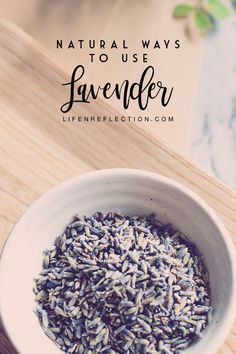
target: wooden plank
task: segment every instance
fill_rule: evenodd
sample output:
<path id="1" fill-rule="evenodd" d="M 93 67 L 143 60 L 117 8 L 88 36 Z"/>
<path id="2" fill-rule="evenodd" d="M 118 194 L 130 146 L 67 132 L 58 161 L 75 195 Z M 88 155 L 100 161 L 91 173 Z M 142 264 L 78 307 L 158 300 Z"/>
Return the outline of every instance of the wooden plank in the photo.
<path id="1" fill-rule="evenodd" d="M 141 1 L 114 0 L 110 1 L 102 0 L 86 0 L 74 1 L 73 6 L 70 1 L 56 2 L 44 0 L 26 0 L 22 3 L 17 0 L 1 1 L 1 16 L 8 19 L 16 24 L 45 46 L 55 52 L 57 57 L 63 59 L 66 66 L 69 70 L 78 65 L 78 61 L 86 67 L 86 77 L 89 82 L 97 83 L 110 82 L 119 82 L 125 79 L 137 80 L 146 65 L 141 62 L 124 64 L 120 62 L 121 49 L 117 51 L 106 49 L 111 59 L 106 64 L 105 71 L 103 63 L 90 64 L 87 45 L 90 39 L 100 40 L 104 38 L 109 48 L 109 43 L 115 39 L 118 45 L 125 39 L 129 49 L 124 51 L 130 54 L 143 52 L 140 45 L 142 39 L 149 39 L 151 44 L 158 40 L 162 49 L 148 49 L 148 63 L 156 68 L 156 77 L 170 86 L 174 85 L 174 94 L 175 98 L 171 100 L 167 107 L 156 107 L 156 101 L 150 102 L 148 112 L 148 116 L 174 115 L 174 123 L 159 123 L 157 130 L 155 122 L 141 123 L 142 128 L 155 135 L 157 133 L 171 141 L 183 151 L 189 151 L 190 145 L 190 117 L 192 113 L 194 96 L 198 81 L 205 37 L 192 28 L 191 41 L 186 35 L 185 20 L 173 20 L 172 12 L 179 0 L 166 1 L 160 0 L 151 1 L 147 4 Z M 74 39 L 77 50 L 67 49 L 60 50 L 56 49 L 56 39 L 62 39 L 65 46 Z M 130 114 L 136 116 L 143 115 L 135 103 L 130 109 Z M 83 39 L 86 47 L 80 51 L 76 45 L 78 39 Z M 176 50 L 171 45 L 176 39 L 180 39 L 181 47 Z M 164 49 L 163 39 L 170 40 L 170 46 L 168 50 Z M 117 109 L 121 109 L 121 105 L 114 99 L 112 104 L 117 105 Z M 95 48 L 93 52 L 97 54 L 102 51 Z M 182 134 L 174 134 L 177 129 Z"/>
<path id="2" fill-rule="evenodd" d="M 0 206 L 0 241 L 2 246 L 12 226 L 24 210 L 37 197 L 55 184 L 72 176 L 95 169 L 118 167 L 124 167 L 145 169 L 163 174 L 184 184 L 204 198 L 218 213 L 231 233 L 234 243 L 236 243 L 236 195 L 219 181 L 208 175 L 185 156 L 179 154 L 171 147 L 160 139 L 153 137 L 133 123 L 62 123 L 59 107 L 66 99 L 67 94 L 61 83 L 68 81 L 68 76 L 50 53 L 31 38 L 13 25 L 3 22 L 0 25 L 0 50 L 1 54 L 0 67 L 0 137 L 0 194 L 2 202 Z M 72 112 L 76 115 L 118 115 L 113 109 L 98 99 L 97 101 L 89 105 L 81 105 Z M 236 353 L 236 325 L 232 331 L 219 354 Z M 0 352 L 6 354 L 14 352 L 2 329 L 0 329 Z"/>

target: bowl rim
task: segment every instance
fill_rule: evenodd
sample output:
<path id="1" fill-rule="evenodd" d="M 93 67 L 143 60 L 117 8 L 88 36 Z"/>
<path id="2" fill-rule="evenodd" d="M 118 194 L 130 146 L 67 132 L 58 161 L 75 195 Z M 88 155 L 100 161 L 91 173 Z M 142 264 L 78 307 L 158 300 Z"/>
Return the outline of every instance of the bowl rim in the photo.
<path id="1" fill-rule="evenodd" d="M 46 203 L 57 194 L 64 190 L 69 186 L 77 185 L 79 183 L 90 180 L 92 181 L 99 177 L 111 178 L 119 176 L 126 177 L 138 177 L 152 180 L 155 182 L 160 182 L 167 186 L 177 189 L 187 196 L 206 212 L 217 228 L 219 232 L 227 250 L 232 274 L 232 291 L 230 295 L 230 299 L 227 304 L 226 311 L 223 321 L 219 327 L 218 332 L 220 331 L 220 336 L 214 336 L 214 340 L 210 341 L 206 349 L 208 354 L 214 354 L 218 350 L 225 340 L 231 329 L 235 320 L 236 314 L 235 304 L 236 300 L 236 254 L 234 245 L 231 236 L 218 215 L 201 197 L 183 184 L 161 174 L 139 169 L 123 168 L 108 168 L 86 172 L 68 179 L 57 184 L 41 195 L 28 207 L 25 210 L 11 229 L 1 251 L 0 258 L 0 284 L 1 284 L 4 271 L 4 265 L 7 264 L 7 253 L 18 233 L 18 230 L 27 217 L 37 208 L 41 205 Z M 1 289 L 5 288 L 0 285 L 0 319 L 8 337 L 16 350 L 23 354 L 21 346 L 14 334 L 15 332 L 7 322 L 7 311 L 4 307 L 4 296 L 5 292 Z"/>

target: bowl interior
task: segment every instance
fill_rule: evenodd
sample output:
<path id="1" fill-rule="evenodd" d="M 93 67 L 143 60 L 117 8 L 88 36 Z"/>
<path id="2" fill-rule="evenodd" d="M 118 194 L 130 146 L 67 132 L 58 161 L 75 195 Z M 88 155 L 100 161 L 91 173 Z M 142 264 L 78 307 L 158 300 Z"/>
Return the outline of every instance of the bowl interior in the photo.
<path id="1" fill-rule="evenodd" d="M 184 189 L 178 187 L 176 183 L 159 176 L 147 173 L 129 170 L 108 170 L 94 173 L 75 178 L 60 185 L 47 193 L 29 208 L 14 228 L 4 250 L 1 261 L 0 276 L 1 287 L 0 294 L 0 304 L 3 321 L 10 336 L 19 352 L 23 354 L 57 354 L 62 353 L 49 338 L 45 336 L 33 311 L 35 306 L 33 290 L 34 278 L 40 271 L 42 264 L 42 254 L 43 250 L 53 244 L 56 237 L 64 231 L 65 227 L 76 213 L 89 215 L 97 211 L 117 211 L 132 215 L 146 215 L 153 212 L 157 213 L 159 219 L 165 222 L 170 222 L 178 229 L 188 236 L 196 245 L 203 257 L 210 274 L 212 305 L 215 310 L 212 322 L 202 340 L 184 352 L 191 354 L 204 353 L 214 353 L 224 338 L 229 317 L 229 309 L 234 291 L 234 277 L 229 252 L 221 232 L 226 232 L 221 224 L 216 224 L 214 220 L 214 214 L 210 216 L 211 211 L 203 209 L 201 201 L 194 197 Z"/>

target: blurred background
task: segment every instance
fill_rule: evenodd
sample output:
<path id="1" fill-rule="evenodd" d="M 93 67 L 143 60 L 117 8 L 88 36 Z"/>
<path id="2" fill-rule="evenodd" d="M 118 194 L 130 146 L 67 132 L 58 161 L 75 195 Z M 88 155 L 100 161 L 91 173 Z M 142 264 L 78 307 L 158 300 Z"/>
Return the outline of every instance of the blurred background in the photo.
<path id="1" fill-rule="evenodd" d="M 191 124 L 191 157 L 198 162 L 206 169 L 234 190 L 236 190 L 236 39 L 236 1 L 223 1 L 231 9 L 229 18 L 215 23 L 213 28 L 206 34 L 204 53 L 196 95 Z"/>
<path id="2" fill-rule="evenodd" d="M 236 190 L 236 34 L 236 14 L 233 1 L 223 1 L 230 10 L 230 17 L 222 21 L 213 21 L 212 29 L 205 34 L 200 34 L 197 28 L 192 28 L 192 23 L 187 23 L 191 28 L 191 34 L 186 28 L 187 19 L 177 19 L 173 17 L 173 11 L 180 1 L 145 0 L 34 0 L 10 1 L 0 0 L 1 17 L 11 21 L 19 26 L 53 52 L 69 73 L 74 66 L 83 63 L 86 67 L 86 76 L 88 81 L 101 83 L 111 79 L 115 82 L 119 82 L 128 77 L 132 80 L 137 79 L 141 71 L 142 63 L 122 65 L 122 71 L 117 67 L 118 63 L 114 61 L 105 67 L 98 63 L 91 65 L 88 60 L 88 50 L 79 51 L 61 50 L 56 50 L 56 40 L 61 38 L 65 42 L 70 40 L 89 39 L 121 40 L 125 39 L 132 44 L 132 51 L 139 51 L 138 40 L 145 39 L 168 39 L 173 40 L 178 39 L 182 42 L 180 50 L 171 50 L 150 51 L 150 63 L 156 67 L 159 75 L 168 85 L 175 84 L 175 97 L 169 108 L 168 114 L 176 116 L 174 124 L 163 124 L 157 125 L 143 124 L 142 128 L 147 130 L 154 135 L 160 135 L 167 140 L 177 149 L 189 155 L 199 164 L 228 185 Z M 166 111 L 157 110 L 154 102 L 149 108 L 149 115 L 158 114 L 166 115 Z M 133 115 L 140 114 L 134 106 L 130 108 Z M 186 2 L 192 6 L 195 0 L 191 0 Z"/>

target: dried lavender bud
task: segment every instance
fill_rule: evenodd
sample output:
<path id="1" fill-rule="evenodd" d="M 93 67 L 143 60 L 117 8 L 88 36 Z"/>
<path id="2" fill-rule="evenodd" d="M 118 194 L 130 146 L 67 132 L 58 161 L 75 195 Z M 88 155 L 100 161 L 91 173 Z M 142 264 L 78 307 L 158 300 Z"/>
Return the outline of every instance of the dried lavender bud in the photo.
<path id="1" fill-rule="evenodd" d="M 56 239 L 55 245 L 44 251 L 43 268 L 36 280 L 36 284 L 34 289 L 37 303 L 36 311 L 45 334 L 58 345 L 60 349 L 66 353 L 82 354 L 151 353 L 180 353 L 201 337 L 212 316 L 209 292 L 209 277 L 201 257 L 197 254 L 194 246 L 179 232 L 174 232 L 169 225 L 165 225 L 155 219 L 153 214 L 146 217 L 126 216 L 111 212 L 105 215 L 99 212 L 91 216 L 76 216 L 72 223 L 68 225 L 64 233 Z"/>

